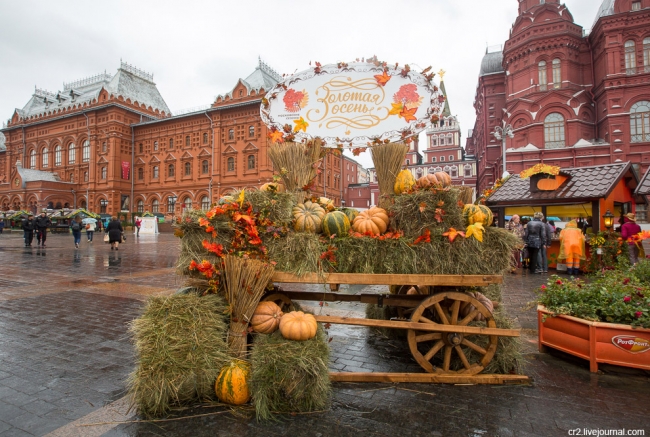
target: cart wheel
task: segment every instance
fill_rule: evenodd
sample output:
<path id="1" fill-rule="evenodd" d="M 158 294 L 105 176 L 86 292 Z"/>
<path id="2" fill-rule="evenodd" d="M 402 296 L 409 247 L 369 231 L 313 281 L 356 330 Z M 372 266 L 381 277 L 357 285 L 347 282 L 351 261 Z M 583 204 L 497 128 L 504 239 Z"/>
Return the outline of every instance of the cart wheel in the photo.
<path id="1" fill-rule="evenodd" d="M 286 313 L 291 311 L 293 307 L 293 303 L 289 297 L 281 293 L 272 293 L 262 298 L 262 301 L 271 301 L 275 303 L 280 307 L 282 311 Z"/>
<path id="2" fill-rule="evenodd" d="M 466 374 L 471 375 L 480 373 L 492 359 L 496 350 L 498 335 L 467 334 L 460 332 L 445 332 L 441 333 L 426 331 L 408 330 L 407 336 L 410 349 L 413 356 L 420 365 L 429 373 L 454 374 Z M 460 292 L 444 292 L 435 295 L 423 301 L 415 310 L 411 316 L 411 322 L 434 324 L 465 326 L 474 321 L 473 326 L 497 328 L 492 314 L 483 304 L 470 295 Z M 459 320 L 460 307 L 464 303 L 470 303 L 476 308 L 465 317 Z M 452 357 L 454 353 L 463 365 L 457 370 L 452 368 Z M 433 363 L 437 354 L 443 358 L 441 366 Z M 483 315 L 485 320 L 478 322 L 473 320 L 478 313 Z"/>

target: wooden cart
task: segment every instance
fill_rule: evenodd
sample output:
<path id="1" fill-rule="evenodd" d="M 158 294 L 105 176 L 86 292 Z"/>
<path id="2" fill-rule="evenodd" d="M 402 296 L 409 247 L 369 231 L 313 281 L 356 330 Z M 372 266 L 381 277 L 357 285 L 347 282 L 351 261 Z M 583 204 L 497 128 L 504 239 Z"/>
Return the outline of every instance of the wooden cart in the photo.
<path id="1" fill-rule="evenodd" d="M 397 307 L 400 317 L 392 320 L 366 319 L 317 315 L 316 320 L 323 323 L 356 325 L 383 328 L 406 329 L 409 348 L 414 358 L 427 373 L 332 372 L 330 376 L 333 381 L 362 382 L 423 382 L 477 384 L 523 383 L 529 381 L 525 375 L 480 374 L 495 354 L 500 336 L 520 336 L 520 330 L 498 328 L 491 312 L 484 304 L 469 294 L 458 290 L 458 287 L 483 286 L 502 283 L 503 279 L 501 275 L 435 275 L 413 274 L 357 274 L 333 273 L 322 276 L 314 273 L 301 276 L 276 271 L 272 281 L 277 283 L 330 284 L 331 290 L 338 290 L 338 284 L 371 285 L 427 286 L 427 294 L 410 295 L 404 294 L 359 294 L 353 295 L 331 292 L 282 291 L 274 293 L 264 298 L 282 304 L 290 304 L 292 300 L 299 300 L 333 302 L 338 301 L 358 302 Z M 451 366 L 453 354 L 462 362 L 463 368 L 454 371 Z M 488 346 L 480 346 L 473 341 L 478 336 L 486 337 L 487 341 L 479 342 Z M 476 353 L 469 359 L 463 351 L 463 347 Z M 434 359 L 438 354 L 442 359 L 442 366 L 434 365 Z M 471 305 L 463 317 L 460 309 Z"/>

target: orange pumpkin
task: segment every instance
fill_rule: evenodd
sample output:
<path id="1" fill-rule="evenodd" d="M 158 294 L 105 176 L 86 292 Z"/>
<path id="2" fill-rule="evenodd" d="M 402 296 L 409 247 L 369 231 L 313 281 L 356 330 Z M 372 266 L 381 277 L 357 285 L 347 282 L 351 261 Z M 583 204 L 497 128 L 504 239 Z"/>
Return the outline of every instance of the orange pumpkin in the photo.
<path id="1" fill-rule="evenodd" d="M 260 188 L 261 191 L 268 191 L 274 193 L 281 193 L 285 191 L 285 189 L 284 185 L 279 183 L 270 182 L 262 185 Z"/>
<path id="2" fill-rule="evenodd" d="M 325 210 L 317 204 L 307 200 L 304 204 L 299 204 L 294 207 L 292 212 L 295 219 L 294 230 L 298 232 L 303 232 L 320 233 L 322 229 L 322 220 L 325 214 Z"/>
<path id="3" fill-rule="evenodd" d="M 494 310 L 494 302 L 487 297 L 483 294 L 479 292 L 468 292 L 468 294 L 475 298 L 481 303 L 492 313 Z M 462 302 L 459 313 L 462 318 L 466 317 L 469 314 L 477 308 L 469 302 Z M 474 318 L 473 320 L 480 321 L 485 321 L 485 316 L 479 312 Z"/>
<path id="4" fill-rule="evenodd" d="M 447 173 L 443 171 L 439 171 L 441 172 L 435 172 L 434 174 L 438 180 L 440 184 L 444 187 L 448 187 L 452 185 L 452 181 L 451 176 Z"/>
<path id="5" fill-rule="evenodd" d="M 380 235 L 388 229 L 389 219 L 387 212 L 383 208 L 375 207 L 371 207 L 370 209 L 360 212 L 353 222 L 352 227 L 354 231 L 364 234 L 369 232 L 372 235 Z"/>
<path id="6" fill-rule="evenodd" d="M 280 308 L 275 302 L 269 301 L 265 301 L 259 303 L 255 310 L 251 319 L 250 324 L 254 332 L 265 334 L 270 334 L 274 332 L 278 329 L 281 317 L 284 315 Z"/>
<path id="7" fill-rule="evenodd" d="M 280 321 L 280 331 L 283 337 L 290 340 L 303 341 L 315 337 L 317 330 L 317 322 L 313 315 L 304 313 L 301 311 L 295 311 L 285 314 Z"/>
<path id="8" fill-rule="evenodd" d="M 440 187 L 446 187 L 451 186 L 451 177 L 445 172 L 437 172 L 433 173 L 430 173 L 426 175 L 419 178 L 416 182 L 419 187 L 424 188 L 433 187 L 431 186 Z"/>
<path id="9" fill-rule="evenodd" d="M 221 370 L 215 384 L 215 391 L 217 396 L 221 402 L 234 405 L 241 405 L 246 403 L 250 398 L 250 393 L 247 381 L 250 371 L 250 366 L 247 362 L 239 360 L 235 360 Z"/>

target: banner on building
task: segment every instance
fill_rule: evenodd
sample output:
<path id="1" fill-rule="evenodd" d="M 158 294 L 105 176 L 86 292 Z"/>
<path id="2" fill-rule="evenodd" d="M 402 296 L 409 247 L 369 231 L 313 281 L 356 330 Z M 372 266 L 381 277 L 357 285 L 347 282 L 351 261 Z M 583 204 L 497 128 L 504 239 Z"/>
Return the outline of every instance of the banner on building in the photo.
<path id="1" fill-rule="evenodd" d="M 261 117 L 271 131 L 269 135 L 273 141 L 281 141 L 291 135 L 298 139 L 320 137 L 328 143 L 363 146 L 374 140 L 400 140 L 416 135 L 437 120 L 443 108 L 445 98 L 432 80 L 434 75 L 427 68 L 419 74 L 405 65 L 389 65 L 374 59 L 367 62 L 344 63 L 325 65 L 316 63 L 314 67 L 293 75 L 267 93 L 261 107 Z"/>
<path id="2" fill-rule="evenodd" d="M 122 179 L 127 179 L 127 181 L 130 177 L 130 162 L 126 161 L 123 161 L 122 164 L 121 169 L 122 167 Z"/>
<path id="3" fill-rule="evenodd" d="M 129 212 L 130 210 L 130 197 L 127 195 L 121 195 L 121 212 Z"/>

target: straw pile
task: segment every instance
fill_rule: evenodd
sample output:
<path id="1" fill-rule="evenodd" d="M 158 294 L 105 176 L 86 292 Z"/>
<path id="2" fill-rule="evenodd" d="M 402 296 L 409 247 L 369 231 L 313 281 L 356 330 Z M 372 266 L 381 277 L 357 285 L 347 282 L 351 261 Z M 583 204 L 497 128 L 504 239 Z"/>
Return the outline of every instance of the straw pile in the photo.
<path id="1" fill-rule="evenodd" d="M 394 188 L 395 182 L 409 148 L 405 143 L 386 143 L 373 146 L 370 150 L 376 172 L 380 195 L 379 207 L 386 208 L 391 204 L 391 197 L 394 193 Z"/>
<path id="2" fill-rule="evenodd" d="M 293 341 L 284 339 L 279 331 L 270 335 L 255 335 L 251 356 L 252 370 L 250 380 L 250 388 L 258 419 L 271 419 L 275 413 L 318 411 L 328 407 L 331 393 L 331 388 L 328 371 L 329 357 L 329 349 L 325 333 L 319 324 L 317 335 L 312 339 L 305 341 Z"/>
<path id="3" fill-rule="evenodd" d="M 319 137 L 306 143 L 287 142 L 283 143 L 269 143 L 268 154 L 276 170 L 282 179 L 287 191 L 292 192 L 300 190 L 309 185 L 316 175 L 318 161 L 321 159 L 323 150 L 322 141 Z"/>
<path id="4" fill-rule="evenodd" d="M 227 307 L 222 297 L 215 295 L 211 295 L 199 298 L 196 294 L 189 294 L 150 298 L 142 315 L 131 323 L 129 328 L 132 335 L 137 355 L 136 370 L 128 377 L 128 390 L 131 397 L 131 407 L 135 406 L 140 414 L 146 418 L 160 417 L 168 413 L 173 406 L 185 405 L 205 399 L 214 398 L 214 383 L 222 366 L 231 360 L 225 340 L 227 325 Z"/>
<path id="5" fill-rule="evenodd" d="M 226 299 L 231 309 L 230 328 L 228 332 L 228 346 L 233 356 L 243 358 L 247 352 L 247 330 L 249 322 L 275 270 L 273 265 L 257 260 L 240 258 L 233 255 L 226 255 L 224 262 L 225 290 Z"/>
<path id="6" fill-rule="evenodd" d="M 394 202 L 388 209 L 392 219 L 392 226 L 404 231 L 405 236 L 416 239 L 425 230 L 443 229 L 443 232 L 452 227 L 458 230 L 464 230 L 465 226 L 462 217 L 462 207 L 458 204 L 460 192 L 457 187 L 448 189 L 416 191 L 412 193 L 399 195 L 394 197 Z M 444 212 L 441 216 L 442 221 L 438 221 L 436 209 L 440 209 Z"/>

